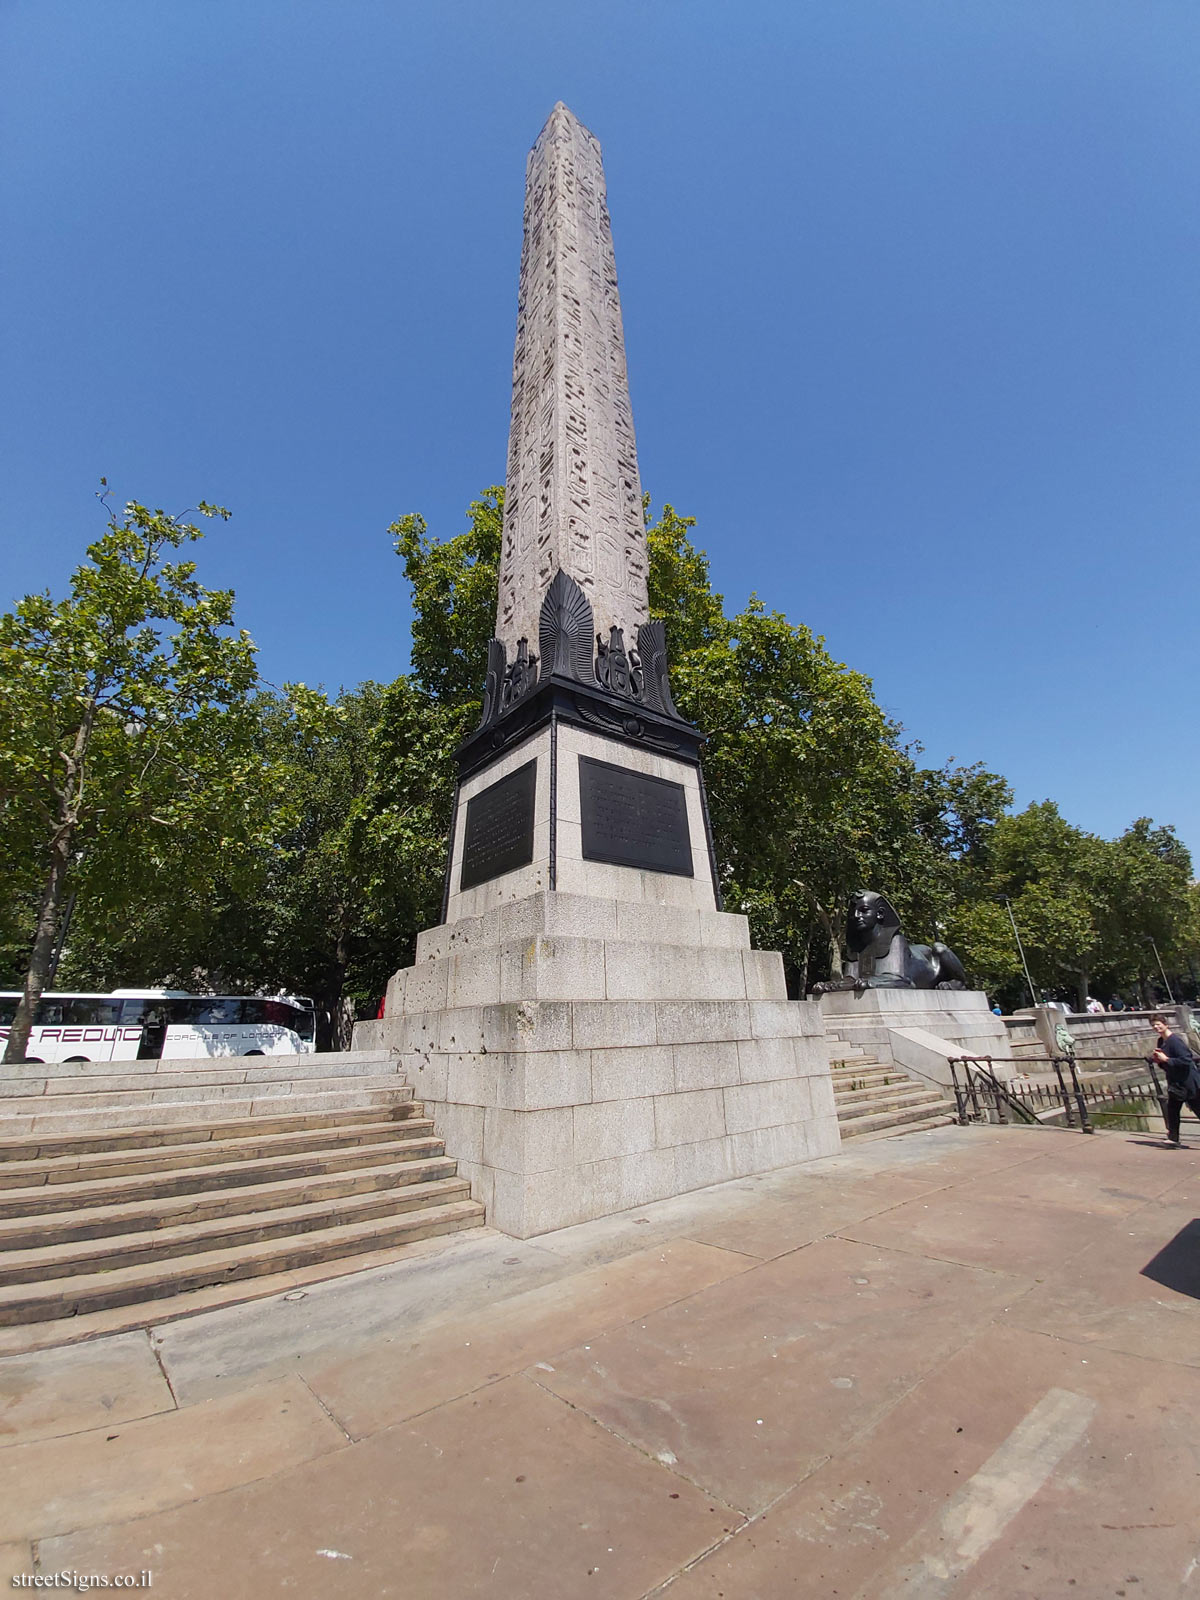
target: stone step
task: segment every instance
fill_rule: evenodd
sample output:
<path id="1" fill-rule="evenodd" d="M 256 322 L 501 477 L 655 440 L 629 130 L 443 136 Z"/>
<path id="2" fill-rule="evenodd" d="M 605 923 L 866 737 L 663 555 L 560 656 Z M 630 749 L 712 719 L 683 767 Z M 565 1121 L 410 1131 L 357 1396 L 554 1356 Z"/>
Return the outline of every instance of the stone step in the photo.
<path id="1" fill-rule="evenodd" d="M 409 1114 L 384 1121 L 373 1120 L 285 1131 L 258 1136 L 255 1125 L 233 1124 L 230 1137 L 219 1136 L 222 1124 L 213 1124 L 213 1138 L 197 1142 L 142 1143 L 131 1148 L 44 1156 L 40 1151 L 27 1160 L 10 1159 L 0 1164 L 0 1193 L 11 1188 L 111 1178 L 171 1169 L 246 1160 L 273 1155 L 311 1152 L 383 1143 L 433 1130 L 420 1102 L 408 1102 L 400 1109 Z M 163 1130 L 140 1130 L 145 1135 Z"/>
<path id="2" fill-rule="evenodd" d="M 395 1122 L 423 1112 L 419 1101 L 405 1100 L 382 1112 L 374 1107 L 326 1112 L 289 1113 L 240 1120 L 208 1119 L 198 1123 L 176 1123 L 166 1127 L 132 1125 L 122 1129 L 86 1130 L 58 1135 L 0 1136 L 0 1178 L 2 1182 L 5 1163 L 40 1159 L 49 1160 L 76 1156 L 115 1157 L 121 1153 L 142 1150 L 162 1151 L 174 1145 L 216 1143 L 240 1140 L 259 1142 L 276 1138 L 338 1133 L 350 1136 L 355 1130 L 390 1129 Z"/>
<path id="3" fill-rule="evenodd" d="M 926 1120 L 907 1123 L 899 1126 L 889 1126 L 853 1136 L 865 1142 L 871 1140 L 923 1132 L 941 1127 L 955 1124 L 957 1119 L 955 1114 L 949 1113 L 930 1118 Z"/>
<path id="4" fill-rule="evenodd" d="M 878 1102 L 864 1102 L 854 1106 L 836 1108 L 839 1125 L 854 1123 L 865 1117 L 895 1114 L 906 1114 L 924 1108 L 940 1109 L 948 1103 L 942 1097 L 934 1094 L 919 1091 L 905 1098 L 882 1103 Z"/>
<path id="5" fill-rule="evenodd" d="M 924 1126 L 944 1116 L 951 1120 L 955 1114 L 953 1104 L 934 1099 L 918 1106 L 851 1118 L 844 1122 L 839 1116 L 839 1125 L 843 1140 L 878 1131 L 893 1129 L 908 1131 L 911 1127 Z"/>
<path id="6" fill-rule="evenodd" d="M 232 1074 L 249 1072 L 264 1073 L 290 1078 L 310 1073 L 331 1076 L 375 1070 L 389 1070 L 400 1065 L 400 1059 L 393 1051 L 356 1051 L 283 1055 L 199 1057 L 171 1059 L 65 1061 L 61 1062 L 19 1062 L 0 1065 L 0 1082 L 55 1078 L 82 1079 L 115 1075 L 137 1080 L 174 1073 Z"/>
<path id="7" fill-rule="evenodd" d="M 56 1278 L 103 1273 L 195 1255 L 203 1251 L 240 1251 L 250 1245 L 391 1218 L 435 1206 L 469 1199 L 469 1182 L 455 1177 L 446 1177 L 419 1184 L 354 1194 L 241 1215 L 225 1216 L 103 1237 L 44 1244 L 36 1242 L 0 1254 L 0 1286 L 40 1284 Z"/>
<path id="8" fill-rule="evenodd" d="M 932 1097 L 940 1100 L 944 1098 L 936 1089 L 914 1083 L 910 1080 L 885 1087 L 881 1087 L 850 1091 L 835 1091 L 835 1103 L 839 1113 L 844 1110 L 853 1114 L 862 1108 L 883 1110 L 892 1105 L 901 1105 Z"/>
<path id="9" fill-rule="evenodd" d="M 214 1189 L 243 1187 L 267 1182 L 314 1177 L 399 1162 L 431 1159 L 445 1154 L 442 1141 L 432 1135 L 432 1120 L 412 1119 L 402 1135 L 390 1141 L 312 1151 L 304 1151 L 197 1166 L 168 1167 L 149 1172 L 73 1182 L 46 1183 L 0 1190 L 0 1218 L 41 1215 L 154 1198 L 198 1194 Z"/>
<path id="10" fill-rule="evenodd" d="M 834 1071 L 832 1075 L 835 1092 L 851 1092 L 862 1087 L 884 1086 L 899 1082 L 913 1082 L 907 1074 L 892 1068 L 878 1068 L 850 1071 L 846 1070 Z"/>
<path id="11" fill-rule="evenodd" d="M 304 1204 L 411 1185 L 417 1186 L 456 1176 L 456 1163 L 444 1155 L 359 1168 L 315 1178 L 308 1176 L 192 1193 L 121 1200 L 64 1211 L 22 1211 L 0 1221 L 0 1253 L 164 1228 Z"/>
<path id="12" fill-rule="evenodd" d="M 46 1077 L 43 1067 L 21 1077 L 0 1076 L 0 1111 L 11 1100 L 21 1098 L 63 1098 L 86 1094 L 113 1096 L 120 1094 L 144 1094 L 166 1090 L 201 1089 L 246 1090 L 301 1083 L 314 1089 L 325 1085 L 351 1087 L 362 1081 L 393 1081 L 404 1074 L 395 1057 L 396 1065 L 390 1069 L 378 1062 L 353 1063 L 334 1072 L 315 1064 L 288 1068 L 251 1066 L 232 1069 L 217 1062 L 207 1068 L 201 1064 L 180 1063 L 181 1071 L 170 1065 L 152 1074 L 92 1070 L 85 1075 L 61 1074 Z M 322 1058 L 309 1058 L 311 1063 L 319 1063 Z"/>
<path id="13" fill-rule="evenodd" d="M 169 1296 L 183 1292 L 291 1270 L 484 1224 L 484 1207 L 477 1202 L 462 1199 L 386 1218 L 375 1218 L 273 1239 L 266 1239 L 161 1261 L 153 1260 L 108 1271 L 92 1272 L 30 1284 L 10 1284 L 0 1287 L 0 1326 L 58 1319 Z"/>
<path id="14" fill-rule="evenodd" d="M 397 1074 L 375 1075 L 348 1082 L 342 1079 L 305 1079 L 303 1091 L 295 1092 L 289 1079 L 252 1084 L 203 1081 L 177 1084 L 149 1080 L 146 1086 L 107 1090 L 88 1087 L 61 1093 L 4 1095 L 0 1100 L 0 1115 L 55 1112 L 75 1113 L 87 1110 L 113 1111 L 125 1108 L 170 1106 L 183 1103 L 206 1104 L 221 1112 L 227 1103 L 281 1101 L 320 1096 L 351 1096 L 384 1092 L 398 1099 L 412 1098 L 412 1090 Z"/>
<path id="15" fill-rule="evenodd" d="M 109 1129 L 190 1124 L 219 1116 L 221 1120 L 266 1119 L 277 1117 L 285 1105 L 292 1114 L 374 1110 L 376 1117 L 412 1094 L 410 1088 L 393 1078 L 387 1087 L 353 1087 L 317 1093 L 304 1092 L 286 1095 L 255 1095 L 236 1100 L 226 1099 L 173 1101 L 154 1101 L 146 1097 L 141 1104 L 113 1107 L 102 1100 L 101 1106 L 60 1110 L 61 1097 L 38 1098 L 36 1111 L 12 1112 L 10 1102 L 0 1102 L 0 1126 L 8 1126 L 12 1136 L 29 1142 L 59 1135 L 95 1131 L 102 1126 Z"/>

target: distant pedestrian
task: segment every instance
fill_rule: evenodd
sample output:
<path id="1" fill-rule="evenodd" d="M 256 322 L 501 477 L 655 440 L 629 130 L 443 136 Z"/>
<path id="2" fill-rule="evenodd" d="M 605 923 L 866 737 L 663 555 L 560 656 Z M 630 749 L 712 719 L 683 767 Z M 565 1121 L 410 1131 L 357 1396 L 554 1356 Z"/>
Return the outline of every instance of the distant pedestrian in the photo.
<path id="1" fill-rule="evenodd" d="M 1180 1125 L 1183 1106 L 1187 1105 L 1195 1117 L 1200 1121 L 1200 1067 L 1184 1039 L 1172 1031 L 1165 1017 L 1156 1015 L 1151 1021 L 1159 1041 L 1152 1054 L 1152 1060 L 1163 1067 L 1167 1082 L 1167 1096 L 1164 1108 L 1169 1146 L 1180 1147 Z"/>
<path id="2" fill-rule="evenodd" d="M 1111 1012 L 1121 1012 L 1125 1010 L 1125 1005 L 1121 997 L 1117 995 L 1112 1000 L 1109 1008 Z"/>
<path id="3" fill-rule="evenodd" d="M 1089 996 L 1087 1000 L 1086 1007 L 1087 1012 L 1093 1014 L 1103 1013 L 1105 1009 L 1103 1003 L 1094 997 Z"/>

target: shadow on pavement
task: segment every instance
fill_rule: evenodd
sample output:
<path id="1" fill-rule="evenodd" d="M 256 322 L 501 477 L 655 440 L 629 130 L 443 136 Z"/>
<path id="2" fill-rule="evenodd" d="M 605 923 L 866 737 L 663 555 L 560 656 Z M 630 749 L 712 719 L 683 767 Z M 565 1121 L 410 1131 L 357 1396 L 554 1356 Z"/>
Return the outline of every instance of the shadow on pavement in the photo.
<path id="1" fill-rule="evenodd" d="M 1141 1275 L 1184 1295 L 1200 1299 L 1200 1219 L 1195 1219 L 1185 1225 L 1141 1271 Z"/>

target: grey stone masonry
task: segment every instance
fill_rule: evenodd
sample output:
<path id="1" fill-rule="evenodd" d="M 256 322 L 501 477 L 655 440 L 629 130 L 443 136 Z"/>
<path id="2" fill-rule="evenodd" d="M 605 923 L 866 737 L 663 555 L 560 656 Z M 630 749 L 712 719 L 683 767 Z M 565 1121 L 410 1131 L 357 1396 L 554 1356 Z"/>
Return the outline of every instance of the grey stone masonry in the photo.
<path id="1" fill-rule="evenodd" d="M 631 639 L 648 616 L 646 541 L 616 271 L 600 146 L 594 137 L 562 103 L 556 105 L 528 157 L 503 538 L 496 633 L 512 658 L 522 637 L 536 647 L 540 603 L 560 567 L 578 583 L 592 606 L 596 630 L 604 634 L 615 624 Z"/>
<path id="2" fill-rule="evenodd" d="M 739 915 L 580 894 L 541 892 L 421 934 L 415 965 L 397 973 L 389 986 L 385 1019 L 364 1026 L 364 1036 L 399 1053 L 409 1080 L 495 1227 L 523 1238 L 720 1181 L 832 1153 L 840 1146 L 827 1046 L 818 1007 L 787 1000 L 781 957 L 750 948 L 746 919 Z"/>

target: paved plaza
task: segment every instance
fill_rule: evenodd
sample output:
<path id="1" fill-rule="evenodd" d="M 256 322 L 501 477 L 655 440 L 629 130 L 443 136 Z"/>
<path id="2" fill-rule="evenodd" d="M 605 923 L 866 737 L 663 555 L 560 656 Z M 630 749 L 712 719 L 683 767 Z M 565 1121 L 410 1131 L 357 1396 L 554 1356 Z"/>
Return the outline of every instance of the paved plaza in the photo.
<path id="1" fill-rule="evenodd" d="M 488 1229 L 416 1247 L 408 1259 L 252 1303 L 105 1337 L 0 1356 L 0 1573 L 152 1573 L 152 1592 L 170 1597 L 361 1596 L 631 1600 L 665 1591 L 674 1600 L 766 1600 L 790 1595 L 866 1600 L 1200 1596 L 1200 1147 L 1172 1153 L 1146 1134 L 951 1128 L 858 1146 L 822 1161 L 738 1181 L 520 1243 Z"/>

